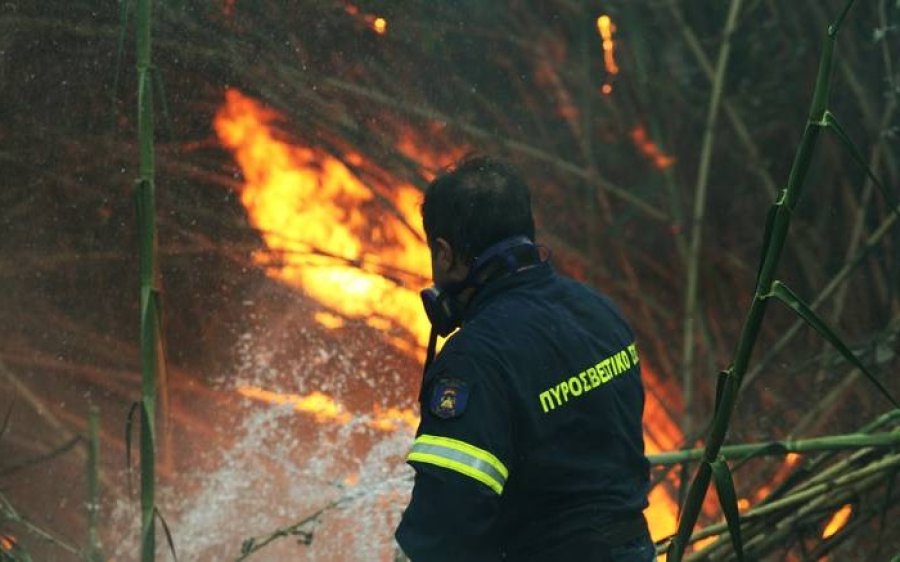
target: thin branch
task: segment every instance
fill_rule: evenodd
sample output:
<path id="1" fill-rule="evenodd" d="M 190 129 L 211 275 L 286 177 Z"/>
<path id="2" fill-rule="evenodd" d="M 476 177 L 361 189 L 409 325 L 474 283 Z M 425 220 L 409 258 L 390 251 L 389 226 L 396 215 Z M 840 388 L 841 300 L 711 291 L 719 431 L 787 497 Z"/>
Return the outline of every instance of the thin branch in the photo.
<path id="1" fill-rule="evenodd" d="M 0 517 L 7 520 L 21 525 L 30 533 L 80 558 L 81 550 L 67 541 L 58 537 L 33 523 L 27 518 L 19 514 L 4 495 L 0 492 Z"/>
<path id="2" fill-rule="evenodd" d="M 694 204 L 691 221 L 690 244 L 687 256 L 682 352 L 682 382 L 683 410 L 682 431 L 686 436 L 693 431 L 692 409 L 693 405 L 695 340 L 694 330 L 699 312 L 697 305 L 699 266 L 702 243 L 702 227 L 704 221 L 709 178 L 715 135 L 731 44 L 731 38 L 735 30 L 742 0 L 732 0 L 723 30 L 723 37 L 719 52 L 705 124 L 697 180 L 695 187 Z"/>
<path id="3" fill-rule="evenodd" d="M 801 440 L 785 440 L 726 446 L 721 448 L 720 453 L 728 460 L 764 455 L 769 456 L 782 456 L 788 453 L 805 453 L 879 447 L 889 447 L 900 444 L 900 430 L 886 433 L 866 434 L 858 433 L 828 436 Z M 702 448 L 647 455 L 652 466 L 676 465 L 684 462 L 700 460 L 704 451 Z"/>

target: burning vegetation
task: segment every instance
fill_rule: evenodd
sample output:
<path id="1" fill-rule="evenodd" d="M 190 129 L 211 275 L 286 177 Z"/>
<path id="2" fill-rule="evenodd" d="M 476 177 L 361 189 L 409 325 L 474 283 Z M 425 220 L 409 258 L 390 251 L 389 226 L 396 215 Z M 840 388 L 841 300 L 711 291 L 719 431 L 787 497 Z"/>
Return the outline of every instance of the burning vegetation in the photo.
<path id="1" fill-rule="evenodd" d="M 379 486 L 402 472 L 402 447 L 417 424 L 415 397 L 428 326 L 416 292 L 429 281 L 430 264 L 419 217 L 420 189 L 436 171 L 472 149 L 505 155 L 525 171 L 535 192 L 540 237 L 560 269 L 613 295 L 634 322 L 644 360 L 646 450 L 655 461 L 649 518 L 655 539 L 663 541 L 675 531 L 684 488 L 698 461 L 717 393 L 714 373 L 727 365 L 751 294 L 767 205 L 777 197 L 801 126 L 822 28 L 842 5 L 835 1 L 777 7 L 766 2 L 743 7 L 737 30 L 723 35 L 725 8 L 611 2 L 599 13 L 577 3 L 472 5 L 466 17 L 449 1 L 380 8 L 371 3 L 302 2 L 289 13 L 272 3 L 230 2 L 160 5 L 155 13 L 161 282 L 171 403 L 159 432 L 159 488 L 178 491 L 159 500 L 180 549 L 190 557 L 238 557 L 241 541 L 343 500 L 370 505 L 360 516 L 377 532 L 377 556 L 390 557 L 389 533 L 403 494 Z M 127 491 L 122 433 L 128 407 L 139 394 L 132 185 L 136 155 L 130 51 L 115 52 L 119 13 L 100 13 L 87 2 L 49 2 L 46 9 L 0 7 L 0 73 L 0 99 L 9 110 L 0 117 L 0 159 L 8 185 L 4 210 L 4 337 L 0 352 L 0 413 L 10 412 L 0 434 L 0 559 L 22 546 L 39 559 L 77 559 L 77 537 L 84 536 L 83 489 L 67 484 L 84 478 L 87 403 L 101 406 L 103 537 L 119 560 L 135 556 Z M 894 487 L 898 418 L 856 369 L 780 310 L 767 317 L 723 453 L 732 467 L 747 553 L 765 560 L 881 559 L 899 551 Z M 818 163 L 785 248 L 784 276 L 807 297 L 896 396 L 900 318 L 896 214 L 851 160 L 838 155 Z M 841 33 L 834 105 L 867 163 L 888 187 L 898 185 L 895 56 L 900 36 L 889 24 L 900 8 L 862 4 L 852 10 Z M 354 561 L 353 520 L 323 513 L 303 522 L 319 523 L 310 552 L 289 544 L 291 556 Z M 714 492 L 704 502 L 690 560 L 727 560 L 733 548 Z M 252 521 L 225 514 L 221 544 L 189 543 L 214 520 L 199 504 L 227 513 L 229 499 L 242 512 L 273 511 Z M 724 92 L 709 163 L 700 162 L 705 110 L 717 79 Z M 684 311 L 685 272 L 693 254 L 700 266 L 698 306 Z M 695 322 L 693 371 L 682 373 L 683 317 Z M 734 42 L 727 75 L 717 76 L 714 61 L 726 36 Z M 691 214 L 705 173 L 709 214 Z M 690 227 L 697 220 L 707 234 L 695 251 Z M 37 541 L 31 531 L 47 527 L 57 543 Z"/>

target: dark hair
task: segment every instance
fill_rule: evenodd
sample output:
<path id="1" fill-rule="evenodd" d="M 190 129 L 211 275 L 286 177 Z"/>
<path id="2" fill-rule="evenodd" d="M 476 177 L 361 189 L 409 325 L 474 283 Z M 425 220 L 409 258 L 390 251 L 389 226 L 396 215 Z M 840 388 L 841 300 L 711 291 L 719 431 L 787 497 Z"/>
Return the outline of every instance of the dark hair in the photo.
<path id="1" fill-rule="evenodd" d="M 513 168 L 497 160 L 487 157 L 466 157 L 450 169 L 432 181 L 426 189 L 422 209 L 424 228 L 429 246 L 439 237 L 448 241 L 457 255 L 469 262 L 490 246 L 512 236 L 523 235 L 534 241 L 534 223 L 531 210 L 529 187 Z"/>

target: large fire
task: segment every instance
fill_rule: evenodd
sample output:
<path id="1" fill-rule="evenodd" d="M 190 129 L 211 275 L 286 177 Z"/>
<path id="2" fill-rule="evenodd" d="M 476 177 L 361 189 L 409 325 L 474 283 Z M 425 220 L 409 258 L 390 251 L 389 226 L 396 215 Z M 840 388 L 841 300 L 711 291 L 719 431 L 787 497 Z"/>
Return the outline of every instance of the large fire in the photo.
<path id="1" fill-rule="evenodd" d="M 226 91 L 226 103 L 215 118 L 215 130 L 224 145 L 233 150 L 246 180 L 240 196 L 251 221 L 264 238 L 269 250 L 257 253 L 254 258 L 270 275 L 296 287 L 341 316 L 360 319 L 386 332 L 394 345 L 414 353 L 426 343 L 429 330 L 427 318 L 422 315 L 418 287 L 404 287 L 384 273 L 388 271 L 408 272 L 425 280 L 430 272 L 430 256 L 420 226 L 418 210 L 421 194 L 414 186 L 401 184 L 377 194 L 354 175 L 343 161 L 320 150 L 292 146 L 277 139 L 270 123 L 278 116 L 236 90 Z M 359 158 L 351 154 L 345 156 L 349 162 Z M 335 323 L 326 321 L 322 324 L 331 328 Z M 396 212 L 405 220 L 397 220 Z"/>
<path id="2" fill-rule="evenodd" d="M 271 124 L 279 115 L 232 88 L 226 92 L 225 103 L 215 118 L 214 127 L 222 143 L 233 151 L 245 179 L 240 198 L 254 227 L 259 230 L 268 248 L 253 257 L 271 276 L 300 289 L 329 310 L 314 314 L 314 320 L 329 330 L 342 329 L 346 319 L 357 319 L 382 332 L 387 342 L 421 360 L 430 327 L 421 307 L 417 287 L 402 286 L 390 272 L 402 271 L 424 281 L 430 275 L 430 255 L 419 224 L 420 190 L 402 183 L 378 191 L 362 182 L 344 162 L 360 165 L 362 157 L 351 153 L 338 157 L 313 148 L 293 146 L 277 138 Z M 287 394 L 256 387 L 242 386 L 237 391 L 246 397 L 265 403 L 287 405 L 314 418 L 317 422 L 343 425 L 357 419 L 376 429 L 390 431 L 415 429 L 419 417 L 410 409 L 373 407 L 373 412 L 351 413 L 336 399 L 317 391 L 307 395 Z M 677 447 L 681 434 L 653 393 L 649 393 L 646 416 L 653 430 L 647 434 L 647 453 L 653 453 Z M 654 538 L 661 538 L 675 531 L 677 505 L 662 487 L 653 489 L 647 514 Z M 397 149 L 409 155 L 416 156 L 408 138 L 399 138 Z M 658 377 L 644 365 L 644 375 L 649 384 L 657 384 Z M 422 154 L 419 161 L 434 164 L 434 155 Z"/>

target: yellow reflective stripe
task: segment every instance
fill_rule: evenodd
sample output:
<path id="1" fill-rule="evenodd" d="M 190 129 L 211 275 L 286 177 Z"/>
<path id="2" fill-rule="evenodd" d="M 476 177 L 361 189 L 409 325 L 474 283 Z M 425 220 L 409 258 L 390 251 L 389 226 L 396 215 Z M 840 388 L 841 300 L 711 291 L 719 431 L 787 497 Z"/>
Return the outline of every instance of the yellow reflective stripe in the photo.
<path id="1" fill-rule="evenodd" d="M 492 466 L 495 470 L 501 474 L 504 479 L 508 477 L 508 471 L 504 464 L 495 456 L 489 452 L 462 441 L 452 438 L 422 434 L 414 442 L 442 446 L 468 454 L 481 460 Z"/>
<path id="2" fill-rule="evenodd" d="M 489 452 L 464 442 L 455 439 L 430 435 L 422 435 L 414 443 L 411 451 L 406 460 L 412 462 L 424 462 L 452 470 L 474 479 L 488 486 L 498 494 L 501 494 L 509 472 L 500 460 Z"/>
<path id="3" fill-rule="evenodd" d="M 486 485 L 499 495 L 502 494 L 503 485 L 498 482 L 488 475 L 462 462 L 429 453 L 425 453 L 411 452 L 406 459 L 409 461 L 415 461 L 427 463 L 453 470 L 476 480 Z"/>

